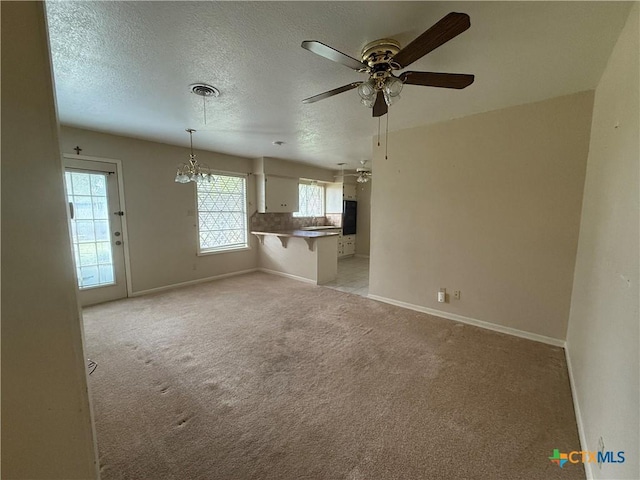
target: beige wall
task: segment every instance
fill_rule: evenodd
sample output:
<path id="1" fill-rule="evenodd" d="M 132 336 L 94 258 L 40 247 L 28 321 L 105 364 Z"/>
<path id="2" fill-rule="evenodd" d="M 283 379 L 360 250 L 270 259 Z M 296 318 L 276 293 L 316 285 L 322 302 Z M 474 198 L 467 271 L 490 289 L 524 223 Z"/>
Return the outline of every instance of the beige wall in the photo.
<path id="1" fill-rule="evenodd" d="M 125 218 L 128 230 L 132 288 L 134 293 L 151 289 L 249 269 L 257 268 L 256 238 L 250 237 L 251 250 L 200 256 L 196 255 L 197 242 L 195 188 L 194 184 L 178 184 L 174 182 L 176 168 L 179 163 L 188 160 L 188 148 L 146 141 L 63 126 L 61 130 L 61 141 L 63 152 L 74 154 L 73 148 L 78 144 L 82 149 L 82 155 L 122 160 L 126 207 Z M 208 164 L 212 169 L 241 173 L 251 173 L 253 168 L 253 160 L 204 151 L 195 151 L 198 161 Z M 250 175 L 247 187 L 249 216 L 256 210 L 254 176 Z M 195 132 L 194 139 L 196 146 L 199 133 Z"/>
<path id="2" fill-rule="evenodd" d="M 63 187 L 61 162 L 43 7 L 40 2 L 2 2 L 2 53 L 2 341 L 2 474 L 7 479 L 82 479 L 97 478 L 85 365 L 81 339 L 81 319 L 78 307 Z"/>
<path id="3" fill-rule="evenodd" d="M 356 248 L 356 254 L 369 256 L 370 252 L 370 229 L 371 207 L 371 192 L 373 180 L 370 181 L 363 184 L 357 184 L 356 188 L 357 202 L 357 225 Z"/>
<path id="4" fill-rule="evenodd" d="M 557 339 L 565 339 L 571 294 L 592 109 L 593 91 L 471 116 L 439 124 L 390 133 L 388 160 L 384 160 L 384 148 L 374 147 L 373 170 L 375 174 L 372 196 L 370 293 L 379 296 Z M 439 287 L 462 291 L 462 298 L 445 304 L 436 302 Z"/>
<path id="5" fill-rule="evenodd" d="M 583 427 L 583 449 L 597 450 L 598 440 L 602 435 L 606 450 L 625 450 L 627 461 L 623 464 L 604 464 L 602 468 L 591 467 L 593 478 L 639 479 L 640 475 L 638 454 L 640 450 L 639 433 L 639 333 L 639 214 L 639 179 L 640 147 L 639 74 L 638 63 L 640 59 L 638 19 L 639 9 L 636 3 L 623 30 L 596 91 L 577 257 L 567 343 L 567 348 L 573 372 L 575 392 Z"/>

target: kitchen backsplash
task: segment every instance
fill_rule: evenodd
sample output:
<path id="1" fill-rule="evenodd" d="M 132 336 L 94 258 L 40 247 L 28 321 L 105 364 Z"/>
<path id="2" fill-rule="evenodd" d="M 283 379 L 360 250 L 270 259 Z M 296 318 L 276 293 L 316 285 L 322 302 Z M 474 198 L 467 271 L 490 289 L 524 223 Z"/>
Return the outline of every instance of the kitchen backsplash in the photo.
<path id="1" fill-rule="evenodd" d="M 341 221 L 341 214 L 329 214 L 325 217 L 293 217 L 293 213 L 259 213 L 255 212 L 250 219 L 250 229 L 253 231 L 277 231 L 298 229 L 302 227 L 314 226 L 333 225 L 339 226 Z"/>
<path id="2" fill-rule="evenodd" d="M 327 225 L 331 225 L 339 227 L 343 226 L 342 225 L 342 214 L 338 213 L 334 213 L 332 214 L 326 214 Z"/>

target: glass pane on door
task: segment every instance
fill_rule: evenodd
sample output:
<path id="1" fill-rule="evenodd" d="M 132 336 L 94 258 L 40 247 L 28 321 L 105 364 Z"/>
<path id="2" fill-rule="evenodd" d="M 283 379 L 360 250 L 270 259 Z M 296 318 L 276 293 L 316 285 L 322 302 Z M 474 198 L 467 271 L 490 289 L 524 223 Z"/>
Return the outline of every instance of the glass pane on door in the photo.
<path id="1" fill-rule="evenodd" d="M 72 242 L 79 288 L 82 289 L 115 284 L 115 280 L 108 210 L 106 173 L 96 173 L 65 171 L 65 177 L 68 199 L 73 205 L 73 216 L 71 220 Z"/>

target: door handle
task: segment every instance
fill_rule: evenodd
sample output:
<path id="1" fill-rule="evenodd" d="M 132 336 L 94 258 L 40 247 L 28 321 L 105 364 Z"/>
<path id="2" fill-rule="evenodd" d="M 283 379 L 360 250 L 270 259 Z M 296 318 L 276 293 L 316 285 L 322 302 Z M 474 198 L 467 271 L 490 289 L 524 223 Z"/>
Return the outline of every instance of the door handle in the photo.
<path id="1" fill-rule="evenodd" d="M 74 219 L 74 206 L 73 202 L 68 202 L 69 204 L 70 219 Z"/>

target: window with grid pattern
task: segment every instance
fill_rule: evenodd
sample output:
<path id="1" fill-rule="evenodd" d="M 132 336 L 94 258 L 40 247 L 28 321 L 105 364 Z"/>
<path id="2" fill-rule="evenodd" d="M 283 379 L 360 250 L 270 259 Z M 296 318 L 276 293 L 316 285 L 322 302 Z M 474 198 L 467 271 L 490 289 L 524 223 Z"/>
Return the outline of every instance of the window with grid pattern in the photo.
<path id="1" fill-rule="evenodd" d="M 325 212 L 324 202 L 325 198 L 324 186 L 317 184 L 309 184 L 299 183 L 299 211 L 293 214 L 294 217 L 317 217 L 324 216 Z"/>
<path id="2" fill-rule="evenodd" d="M 199 253 L 216 252 L 239 249 L 248 247 L 247 236 L 246 189 L 246 180 L 245 176 L 222 175 L 214 174 L 211 182 L 197 182 L 197 198 L 199 249 Z"/>
<path id="3" fill-rule="evenodd" d="M 71 222 L 72 243 L 79 289 L 83 289 L 115 284 L 115 279 L 109 219 L 108 206 L 106 173 L 90 172 L 74 172 L 66 171 L 65 176 L 67 196 L 67 200 L 73 204 L 74 214 Z"/>

